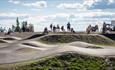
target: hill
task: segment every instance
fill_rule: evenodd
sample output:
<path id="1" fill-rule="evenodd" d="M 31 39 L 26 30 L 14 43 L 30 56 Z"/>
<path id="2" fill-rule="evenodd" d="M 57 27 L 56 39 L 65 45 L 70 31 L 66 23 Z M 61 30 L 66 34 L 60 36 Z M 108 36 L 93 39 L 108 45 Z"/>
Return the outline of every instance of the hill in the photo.
<path id="1" fill-rule="evenodd" d="M 104 36 L 100 35 L 95 35 L 97 34 L 92 35 L 82 34 L 50 34 L 52 35 L 47 35 L 43 37 L 41 37 L 38 41 L 49 44 L 63 43 L 68 43 L 76 41 L 80 41 L 89 43 L 93 44 L 104 45 L 115 45 L 115 41 L 112 40 Z"/>

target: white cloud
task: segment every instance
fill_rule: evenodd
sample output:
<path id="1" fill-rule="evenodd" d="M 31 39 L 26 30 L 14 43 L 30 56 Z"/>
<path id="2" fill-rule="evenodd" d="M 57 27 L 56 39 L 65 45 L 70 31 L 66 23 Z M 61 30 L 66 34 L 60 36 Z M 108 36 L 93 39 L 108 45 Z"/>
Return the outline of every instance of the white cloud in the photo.
<path id="1" fill-rule="evenodd" d="M 43 8 L 47 7 L 47 2 L 45 1 L 38 1 L 30 3 L 25 3 L 15 0 L 10 0 L 7 2 L 15 4 L 19 4 L 26 7 L 37 8 Z"/>
<path id="2" fill-rule="evenodd" d="M 115 16 L 115 13 L 114 12 L 110 12 L 100 11 L 84 11 L 86 12 L 82 12 L 78 14 L 75 14 L 76 16 L 81 17 L 90 17 L 103 16 Z"/>
<path id="3" fill-rule="evenodd" d="M 30 15 L 28 14 L 18 13 L 12 12 L 3 12 L 5 13 L 0 13 L 0 17 L 26 17 Z"/>
<path id="4" fill-rule="evenodd" d="M 84 0 L 83 5 L 84 7 L 88 7 L 89 8 L 90 7 L 97 2 L 100 2 L 102 0 Z"/>
<path id="5" fill-rule="evenodd" d="M 115 2 L 115 0 L 108 0 L 110 4 Z"/>
<path id="6" fill-rule="evenodd" d="M 62 3 L 58 5 L 57 8 L 68 9 L 83 9 L 81 10 L 85 9 L 82 4 L 78 3 Z"/>
<path id="7" fill-rule="evenodd" d="M 20 1 L 12 0 L 7 1 L 14 4 L 20 4 Z"/>
<path id="8" fill-rule="evenodd" d="M 23 6 L 30 7 L 39 8 L 43 8 L 47 7 L 47 2 L 45 1 L 38 1 L 34 3 L 23 3 Z"/>
<path id="9" fill-rule="evenodd" d="M 77 29 L 75 30 L 79 30 L 76 28 L 80 28 L 80 26 L 84 28 L 85 27 L 89 24 L 95 25 L 96 23 L 108 20 L 111 21 L 111 19 L 107 17 L 101 18 L 99 17 L 104 16 L 111 16 L 111 17 L 115 16 L 115 13 L 113 12 L 108 12 L 102 11 L 98 10 L 100 11 L 85 11 L 73 13 L 63 13 L 47 14 L 48 15 L 40 14 L 32 14 L 28 16 L 30 17 L 25 18 L 22 20 L 19 18 L 20 21 L 26 20 L 30 23 L 34 24 L 35 28 L 35 31 L 42 31 L 44 27 L 49 27 L 50 24 L 53 23 L 56 25 L 56 24 L 63 25 L 65 26 L 68 21 L 69 21 L 71 22 L 73 27 Z M 0 13 L 0 18 L 1 16 L 10 17 L 25 16 L 29 15 L 28 14 L 18 13 Z M 11 25 L 12 24 L 16 24 L 16 19 L 10 19 L 12 20 L 8 19 L 10 20 L 5 19 L 7 20 L 0 21 L 1 24 L 0 25 L 7 26 L 8 23 L 9 25 L 10 27 Z M 98 15 L 98 18 L 93 18 L 96 17 L 97 17 Z"/>
<path id="10" fill-rule="evenodd" d="M 48 23 L 46 24 L 54 22 L 55 23 L 59 23 L 63 21 L 63 22 L 67 22 L 72 20 L 73 21 L 79 21 L 80 22 L 86 20 L 91 20 L 91 21 L 95 20 L 101 20 L 102 18 L 102 22 L 104 20 L 108 20 L 106 19 L 110 20 L 110 18 L 109 17 L 101 18 L 101 19 L 98 17 L 107 16 L 111 16 L 111 17 L 115 16 L 115 13 L 113 12 L 98 11 L 83 11 L 85 12 L 73 13 L 59 13 L 55 14 L 43 15 L 37 15 L 39 14 L 32 15 L 28 18 L 26 19 L 29 21 L 33 23 L 39 23 L 43 24 L 44 23 Z M 87 21 L 89 22 L 91 22 L 89 21 Z M 95 17 L 97 18 L 94 18 Z"/>
<path id="11" fill-rule="evenodd" d="M 100 1 L 98 0 L 83 0 L 83 3 L 62 3 L 57 6 L 57 8 L 70 9 L 85 10 L 93 5 L 94 3 Z"/>
<path id="12" fill-rule="evenodd" d="M 92 6 L 97 4 L 98 3 L 103 3 L 103 1 L 105 2 L 105 0 L 84 0 L 83 1 L 82 3 L 76 3 L 78 2 L 74 3 L 60 3 L 57 7 L 57 8 L 68 9 L 73 9 L 82 10 L 86 10 L 92 7 Z M 115 0 L 106 0 L 106 1 L 108 4 L 115 3 Z"/>

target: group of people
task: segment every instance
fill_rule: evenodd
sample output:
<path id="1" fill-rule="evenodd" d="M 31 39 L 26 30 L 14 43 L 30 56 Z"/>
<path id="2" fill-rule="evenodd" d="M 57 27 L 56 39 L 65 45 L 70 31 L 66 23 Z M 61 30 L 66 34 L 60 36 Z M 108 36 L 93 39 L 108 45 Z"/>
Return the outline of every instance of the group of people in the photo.
<path id="1" fill-rule="evenodd" d="M 103 34 L 107 33 L 111 33 L 109 32 L 113 30 L 112 29 L 110 25 L 111 24 L 106 24 L 104 21 L 102 31 Z"/>
<path id="2" fill-rule="evenodd" d="M 21 24 L 21 26 L 17 17 L 16 22 L 17 23 L 16 26 L 12 25 L 12 27 L 7 30 L 6 29 L 1 27 L 0 30 L 0 32 L 5 32 L 6 35 L 8 35 L 13 32 L 34 32 L 34 28 L 33 24 L 28 24 L 27 21 L 23 21 Z M 75 33 L 75 31 L 71 26 L 70 22 L 68 22 L 66 26 L 66 28 L 65 30 L 65 26 L 62 26 L 50 24 L 49 28 L 50 26 L 50 28 L 49 30 L 46 26 L 44 29 L 43 34 L 48 34 L 50 32 L 55 32 L 53 33 L 58 32 L 68 32 Z M 98 25 L 93 26 L 89 25 L 86 29 L 86 33 L 89 34 L 92 32 L 100 31 L 99 30 L 99 29 Z M 102 32 L 103 34 L 108 33 L 110 33 L 108 32 L 112 30 L 109 24 L 106 24 L 105 22 L 103 23 Z"/>
<path id="3" fill-rule="evenodd" d="M 56 26 L 52 24 L 50 24 L 50 29 L 49 31 L 47 27 L 44 28 L 44 32 L 42 33 L 47 34 L 49 32 L 55 32 L 53 33 L 58 32 L 68 32 L 75 33 L 74 29 L 70 27 L 72 26 L 71 25 L 69 21 L 67 24 L 67 31 L 66 31 L 64 26 L 60 26 L 58 25 Z"/>
<path id="4" fill-rule="evenodd" d="M 98 25 L 93 26 L 89 25 L 86 29 L 87 34 L 90 34 L 91 32 L 95 32 L 99 30 Z"/>

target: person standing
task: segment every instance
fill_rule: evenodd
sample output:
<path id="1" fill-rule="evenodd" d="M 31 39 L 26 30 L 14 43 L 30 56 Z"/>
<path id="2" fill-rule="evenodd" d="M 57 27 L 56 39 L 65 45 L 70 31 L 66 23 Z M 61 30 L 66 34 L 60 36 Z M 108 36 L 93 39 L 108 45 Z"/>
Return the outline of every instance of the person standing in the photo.
<path id="1" fill-rule="evenodd" d="M 61 26 L 61 31 L 64 32 L 65 31 L 64 26 Z"/>
<path id="2" fill-rule="evenodd" d="M 7 34 L 5 35 L 10 35 L 12 31 L 11 28 L 9 28 Z"/>
<path id="3" fill-rule="evenodd" d="M 50 24 L 50 27 L 52 33 L 53 25 L 54 24 Z"/>
<path id="4" fill-rule="evenodd" d="M 71 29 L 71 33 L 75 33 L 74 29 L 72 27 Z"/>
<path id="5" fill-rule="evenodd" d="M 55 34 L 56 30 L 56 27 L 54 25 L 53 27 L 53 31 Z"/>
<path id="6" fill-rule="evenodd" d="M 57 25 L 57 32 L 60 32 L 60 27 L 61 26 Z"/>
<path id="7" fill-rule="evenodd" d="M 95 31 L 99 31 L 99 29 L 98 25 L 95 25 Z"/>
<path id="8" fill-rule="evenodd" d="M 105 34 L 106 32 L 106 28 L 107 30 L 106 25 L 106 23 L 104 21 L 102 29 L 102 34 Z"/>
<path id="9" fill-rule="evenodd" d="M 71 27 L 70 21 L 69 23 L 68 21 L 67 27 L 67 31 L 70 31 Z"/>
<path id="10" fill-rule="evenodd" d="M 43 35 L 44 34 L 48 34 L 48 30 L 46 26 L 44 29 Z"/>
<path id="11" fill-rule="evenodd" d="M 89 25 L 86 30 L 87 34 L 90 34 L 92 27 L 93 26 Z"/>

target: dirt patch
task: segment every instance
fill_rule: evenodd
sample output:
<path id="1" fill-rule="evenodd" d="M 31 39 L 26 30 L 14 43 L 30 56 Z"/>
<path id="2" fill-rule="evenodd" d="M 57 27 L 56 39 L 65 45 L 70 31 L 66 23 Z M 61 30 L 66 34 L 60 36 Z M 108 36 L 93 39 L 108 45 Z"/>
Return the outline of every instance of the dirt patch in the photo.
<path id="1" fill-rule="evenodd" d="M 19 48 L 21 49 L 17 49 L 15 52 L 15 53 L 20 54 L 32 54 L 37 52 L 39 50 L 37 50 L 30 48 Z"/>
<path id="2" fill-rule="evenodd" d="M 39 47 L 35 45 L 30 43 L 23 43 L 21 44 L 26 45 L 34 47 Z"/>
<path id="3" fill-rule="evenodd" d="M 17 39 L 11 38 L 3 38 L 3 40 L 15 40 Z"/>
<path id="4" fill-rule="evenodd" d="M 32 36 L 31 36 L 24 40 L 30 39 L 33 39 L 44 35 L 45 34 L 36 34 Z"/>
<path id="5" fill-rule="evenodd" d="M 0 43 L 8 43 L 2 40 L 0 40 Z"/>
<path id="6" fill-rule="evenodd" d="M 87 46 L 89 47 L 85 47 L 88 48 L 99 49 L 104 49 L 102 47 L 94 46 Z"/>

